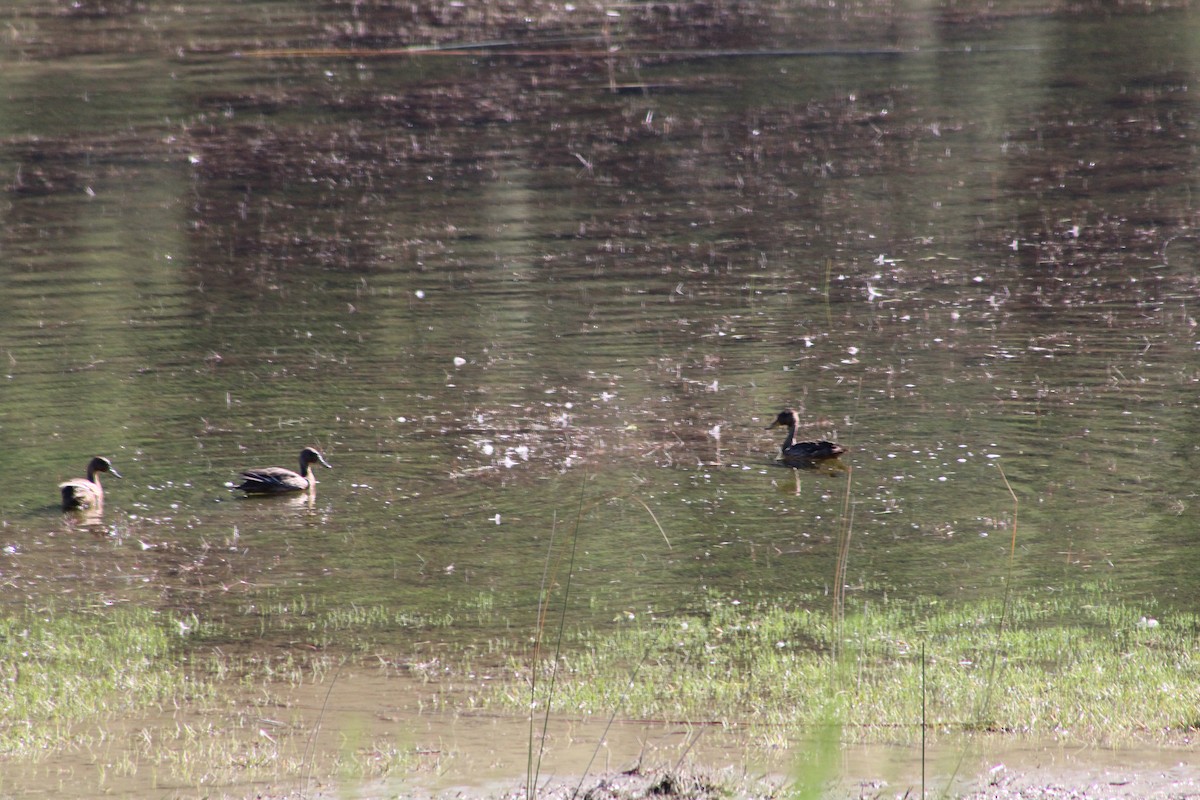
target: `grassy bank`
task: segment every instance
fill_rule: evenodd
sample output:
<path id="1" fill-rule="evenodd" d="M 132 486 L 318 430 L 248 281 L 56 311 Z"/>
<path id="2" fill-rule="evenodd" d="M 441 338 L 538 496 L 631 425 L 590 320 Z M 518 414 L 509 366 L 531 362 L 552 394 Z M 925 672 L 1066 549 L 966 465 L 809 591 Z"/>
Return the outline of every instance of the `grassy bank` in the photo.
<path id="1" fill-rule="evenodd" d="M 710 597 L 699 614 L 684 618 L 633 620 L 614 633 L 581 632 L 559 659 L 552 700 L 555 711 L 627 717 L 743 725 L 769 737 L 837 721 L 848 738 L 909 742 L 919 738 L 923 718 L 933 732 L 981 731 L 1063 737 L 1092 742 L 1176 736 L 1200 726 L 1200 657 L 1196 653 L 1198 620 L 1192 614 L 1173 614 L 1158 621 L 1152 608 L 1134 608 L 1111 599 L 1104 586 L 1090 585 L 1013 597 L 1006 609 L 999 599 L 964 602 L 869 602 L 848 610 L 840 631 L 832 625 L 825 598 L 808 598 L 802 603 L 743 602 L 727 597 Z M 497 694 L 501 702 L 515 707 L 529 702 L 528 695 L 511 689 Z M 547 687 L 554 662 L 542 663 L 538 684 Z M 511 668 L 528 678 L 528 665 L 514 661 Z"/>
<path id="2" fill-rule="evenodd" d="M 1061 737 L 1075 742 L 1178 741 L 1200 724 L 1200 659 L 1196 654 L 1198 617 L 1116 602 L 1109 587 L 1094 584 L 1014 596 L 1010 600 L 850 602 L 840 627 L 832 624 L 828 597 L 748 601 L 711 595 L 689 616 L 625 618 L 613 629 L 575 631 L 557 656 L 538 667 L 539 708 L 548 700 L 556 713 L 742 726 L 760 743 L 775 745 L 814 731 L 836 731 L 833 740 L 917 742 L 925 722 L 931 735 L 975 733 Z M 187 786 L 263 775 L 278 781 L 333 772 L 346 779 L 402 774 L 414 764 L 410 745 L 399 746 L 392 735 L 342 730 L 338 707 L 312 707 L 340 678 L 336 663 L 374 670 L 384 649 L 377 643 L 390 624 L 367 625 L 372 612 L 348 626 L 342 611 L 317 612 L 308 623 L 337 629 L 338 646 L 310 657 L 231 655 L 196 633 L 196 622 L 138 608 L 98 606 L 28 610 L 0 619 L 0 756 L 34 762 L 62 748 L 104 751 L 107 768 L 133 773 L 149 764 Z M 510 640 L 443 653 L 438 674 L 473 689 L 459 696 L 474 709 L 528 713 L 530 662 L 516 657 L 508 664 L 508 681 L 476 679 L 518 646 Z M 310 751 L 310 736 L 317 725 L 337 739 L 333 752 Z M 132 744 L 110 739 L 129 720 L 141 720 Z M 261 712 L 252 704 L 222 702 L 222 698 L 261 696 Z M 288 699 L 306 685 L 309 704 Z M 402 652 L 386 660 L 403 664 Z"/>

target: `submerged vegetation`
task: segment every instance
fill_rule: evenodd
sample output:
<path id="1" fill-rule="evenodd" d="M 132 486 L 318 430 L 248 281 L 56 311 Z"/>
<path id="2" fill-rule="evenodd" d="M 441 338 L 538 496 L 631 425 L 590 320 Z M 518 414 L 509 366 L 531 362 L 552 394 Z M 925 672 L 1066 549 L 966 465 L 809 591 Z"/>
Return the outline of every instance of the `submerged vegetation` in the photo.
<path id="1" fill-rule="evenodd" d="M 211 686 L 176 668 L 176 646 L 182 626 L 180 621 L 146 609 L 133 607 L 107 608 L 102 606 L 92 609 L 40 608 L 0 617 L 0 664 L 3 670 L 0 691 L 0 755 L 36 756 L 55 746 L 73 743 L 83 723 L 160 706 L 177 706 L 209 697 Z"/>
<path id="2" fill-rule="evenodd" d="M 210 637 L 218 633 L 194 619 L 132 606 L 114 607 L 98 602 L 95 607 L 41 608 L 0 615 L 0 753 L 12 780 L 19 764 L 30 766 L 64 752 L 92 753 L 95 785 L 110 787 L 147 769 L 170 781 L 196 786 L 249 778 L 295 781 L 319 763 L 322 774 L 357 780 L 383 776 L 412 763 L 412 751 L 392 740 L 345 729 L 337 731 L 339 746 L 315 754 L 310 747 L 316 728 L 290 710 L 289 692 L 314 681 L 335 682 L 330 660 L 315 656 L 262 658 L 211 646 Z"/>

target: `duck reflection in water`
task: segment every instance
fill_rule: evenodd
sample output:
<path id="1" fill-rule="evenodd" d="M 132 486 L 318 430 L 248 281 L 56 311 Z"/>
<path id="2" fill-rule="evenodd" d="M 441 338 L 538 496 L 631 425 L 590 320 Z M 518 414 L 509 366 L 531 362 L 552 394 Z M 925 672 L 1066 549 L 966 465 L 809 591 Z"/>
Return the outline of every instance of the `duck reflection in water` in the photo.
<path id="1" fill-rule="evenodd" d="M 316 448 L 306 447 L 301 451 L 299 459 L 299 472 L 280 467 L 268 467 L 249 469 L 239 473 L 243 481 L 237 485 L 230 484 L 231 487 L 253 495 L 271 495 L 288 494 L 306 491 L 313 492 L 317 481 L 311 469 L 311 465 L 318 463 L 330 469 L 330 465 Z"/>
<path id="2" fill-rule="evenodd" d="M 69 480 L 58 485 L 63 511 L 85 513 L 91 515 L 98 515 L 103 511 L 104 493 L 98 474 L 106 472 L 117 478 L 122 477 L 112 466 L 110 460 L 104 457 L 97 456 L 92 458 L 87 467 L 86 477 Z"/>

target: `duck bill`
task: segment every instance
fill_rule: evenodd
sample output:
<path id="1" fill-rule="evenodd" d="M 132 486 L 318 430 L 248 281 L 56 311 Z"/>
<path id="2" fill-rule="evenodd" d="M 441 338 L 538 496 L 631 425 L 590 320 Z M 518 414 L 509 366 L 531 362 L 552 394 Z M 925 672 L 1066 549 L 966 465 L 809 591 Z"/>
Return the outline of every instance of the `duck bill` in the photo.
<path id="1" fill-rule="evenodd" d="M 782 425 L 777 419 L 764 429 L 769 430 L 773 429 Z"/>
<path id="2" fill-rule="evenodd" d="M 107 472 L 114 477 L 119 478 L 123 477 L 116 469 L 110 468 Z"/>

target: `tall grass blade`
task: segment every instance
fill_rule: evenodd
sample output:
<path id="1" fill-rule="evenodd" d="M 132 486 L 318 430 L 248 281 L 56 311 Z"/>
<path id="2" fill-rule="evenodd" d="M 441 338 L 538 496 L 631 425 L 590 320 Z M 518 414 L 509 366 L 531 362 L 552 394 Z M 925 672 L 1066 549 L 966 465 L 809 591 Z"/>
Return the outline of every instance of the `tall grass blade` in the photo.
<path id="1" fill-rule="evenodd" d="M 844 495 L 842 514 L 843 525 L 839 534 L 837 558 L 835 567 L 834 590 L 833 623 L 835 634 L 833 645 L 833 659 L 837 660 L 841 645 L 845 606 L 845 584 L 853 522 L 853 508 L 851 500 L 853 468 L 846 467 L 846 485 Z"/>
<path id="2" fill-rule="evenodd" d="M 1015 544 L 1017 539 L 1019 504 L 1019 500 L 1000 464 L 995 464 L 1013 501 L 1013 516 L 1009 558 L 1005 579 L 1005 585 L 997 631 L 997 646 L 993 649 L 989 663 L 988 676 L 983 702 L 979 710 L 979 719 L 990 706 L 992 693 L 995 687 L 999 647 L 1004 635 L 1011 604 L 1013 575 L 1015 564 Z"/>
<path id="3" fill-rule="evenodd" d="M 927 735 L 928 731 L 926 701 L 927 695 L 925 641 L 921 642 L 921 678 L 920 682 L 921 702 L 921 797 L 926 798 Z"/>
<path id="4" fill-rule="evenodd" d="M 305 797 L 311 778 L 316 746 L 315 743 L 329 704 L 331 694 L 338 680 L 341 670 L 341 663 L 337 669 L 331 679 L 316 720 L 305 747 L 303 758 L 304 770 L 300 783 L 300 796 L 301 800 Z"/>
<path id="5" fill-rule="evenodd" d="M 840 763 L 839 753 L 842 727 L 839 713 L 836 709 L 826 708 L 827 719 L 818 724 L 814 740 L 805 747 L 794 769 L 795 775 L 791 788 L 788 793 L 790 800 L 822 800 L 826 795 L 828 784 L 837 773 Z"/>
<path id="6" fill-rule="evenodd" d="M 527 754 L 526 791 L 527 800 L 532 800 L 535 795 L 534 746 L 535 738 L 537 686 L 541 660 L 541 648 L 544 632 L 545 616 L 548 603 L 547 586 L 551 568 L 551 560 L 554 553 L 554 544 L 557 532 L 557 510 L 552 515 L 552 528 L 539 590 L 537 615 L 535 626 L 535 639 L 530 680 L 529 723 L 529 734 Z M 545 728 L 541 740 L 543 746 L 545 739 Z M 539 747 L 538 763 L 540 767 L 540 749 Z"/>
<path id="7" fill-rule="evenodd" d="M 571 795 L 571 800 L 575 800 L 578 796 L 604 741 L 606 741 L 611 727 L 622 704 L 618 703 L 612 707 L 604 729 L 599 738 L 588 762 L 581 774 L 578 782 Z M 647 644 L 639 660 L 631 673 L 626 685 L 630 688 L 635 684 L 638 674 L 652 651 L 659 651 L 662 638 L 668 629 L 664 626 L 660 630 L 659 634 L 651 644 Z"/>
<path id="8" fill-rule="evenodd" d="M 526 795 L 529 800 L 536 796 L 536 786 L 540 776 L 540 769 L 547 739 L 553 699 L 558 673 L 574 569 L 586 492 L 586 477 L 580 488 L 580 495 L 575 517 L 555 645 L 544 705 L 541 734 L 536 759 L 532 756 L 533 740 L 529 744 L 529 761 L 532 765 L 531 776 L 527 775 Z M 553 577 L 558 570 L 549 571 L 550 554 L 548 550 L 547 559 L 547 570 L 544 575 L 542 597 L 539 601 L 537 644 L 535 648 L 535 674 L 540 665 L 541 644 L 549 606 L 549 595 L 555 583 Z M 531 721 L 537 691 L 531 686 Z"/>
<path id="9" fill-rule="evenodd" d="M 1015 546 L 1018 528 L 1019 500 L 1000 464 L 995 463 L 1013 503 L 1013 515 L 1009 557 L 1005 575 L 1000 614 L 997 626 L 995 642 L 989 658 L 983 695 L 974 713 L 976 728 L 986 721 L 987 710 L 991 707 L 993 694 L 997 683 L 998 657 L 1009 617 L 1012 598 L 1012 587 L 1015 564 Z M 961 769 L 966 757 L 966 751 L 964 747 L 948 779 L 946 786 L 942 793 L 942 797 L 948 797 L 953 783 Z"/>

